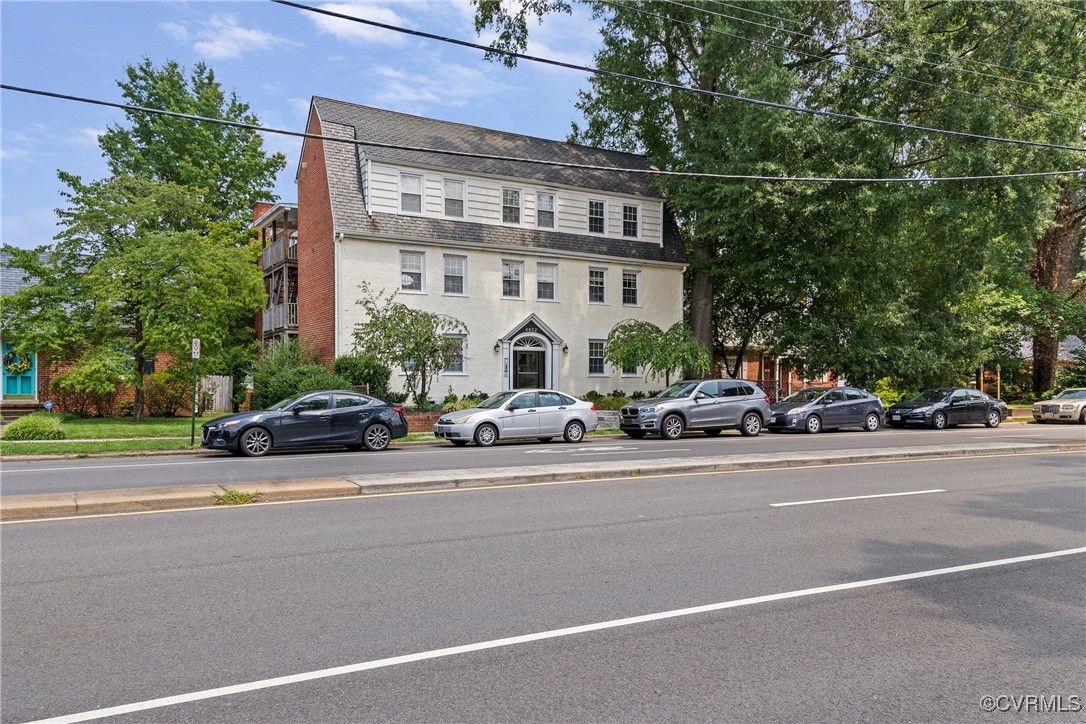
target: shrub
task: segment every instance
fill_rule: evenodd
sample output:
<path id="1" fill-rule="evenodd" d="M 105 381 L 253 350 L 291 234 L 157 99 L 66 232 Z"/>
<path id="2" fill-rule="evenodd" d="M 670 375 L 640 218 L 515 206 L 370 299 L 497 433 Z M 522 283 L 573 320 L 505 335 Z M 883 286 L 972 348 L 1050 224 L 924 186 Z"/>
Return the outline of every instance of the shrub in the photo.
<path id="1" fill-rule="evenodd" d="M 342 389 L 350 387 L 349 381 L 328 371 L 324 366 L 316 364 L 284 369 L 264 381 L 261 408 L 305 392 L 327 389 Z"/>
<path id="2" fill-rule="evenodd" d="M 191 364 L 188 360 L 181 359 L 176 361 L 163 371 L 145 375 L 143 379 L 144 399 L 144 415 L 155 417 L 173 417 L 181 407 L 187 409 L 191 403 L 192 389 Z"/>
<path id="3" fill-rule="evenodd" d="M 450 403 L 446 403 L 444 407 L 445 411 L 450 412 L 467 409 L 476 406 L 483 401 L 487 397 L 477 396 L 472 397 L 466 396 L 457 401 Z"/>
<path id="4" fill-rule="evenodd" d="M 1072 352 L 1075 361 L 1071 364 L 1058 370 L 1056 377 L 1056 387 L 1061 390 L 1068 388 L 1086 387 L 1086 343 Z"/>
<path id="5" fill-rule="evenodd" d="M 663 390 L 651 390 L 646 392 L 646 399 L 650 398 L 654 398 L 660 395 Z"/>
<path id="6" fill-rule="evenodd" d="M 1 437 L 6 440 L 61 440 L 66 438 L 65 434 L 61 428 L 61 421 L 59 417 L 46 413 L 33 413 L 19 418 L 7 425 Z"/>
<path id="7" fill-rule="evenodd" d="M 59 404 L 64 410 L 84 416 L 94 415 L 103 416 L 111 414 L 116 402 L 118 385 L 122 382 L 125 369 L 125 361 L 122 356 L 112 353 L 107 349 L 98 349 L 82 357 L 70 371 L 54 379 L 51 388 Z"/>
<path id="8" fill-rule="evenodd" d="M 887 408 L 902 401 L 911 398 L 919 391 L 896 387 L 890 377 L 886 377 L 877 381 L 874 388 L 871 392 L 881 399 L 883 405 Z"/>
<path id="9" fill-rule="evenodd" d="M 450 385 L 447 393 L 443 401 L 443 406 L 448 407 L 448 406 L 456 403 L 459 399 L 453 390 L 452 386 Z"/>
<path id="10" fill-rule="evenodd" d="M 293 384 L 286 384 L 281 381 L 272 387 L 275 378 L 300 368 L 317 366 L 317 357 L 307 348 L 302 346 L 295 340 L 280 342 L 273 342 L 264 349 L 254 366 L 253 373 L 253 392 L 252 401 L 253 409 L 263 408 L 296 393 L 291 391 L 281 395 L 283 389 L 293 389 Z"/>
<path id="11" fill-rule="evenodd" d="M 646 399 L 646 393 L 641 391 L 636 391 L 630 395 L 630 400 L 636 401 Z"/>
<path id="12" fill-rule="evenodd" d="M 607 396 L 601 396 L 593 402 L 598 410 L 608 410 L 615 411 L 619 410 L 624 406 L 628 404 L 630 400 L 625 396 L 605 395 Z"/>
<path id="13" fill-rule="evenodd" d="M 595 390 L 589 390 L 581 396 L 581 399 L 593 402 L 597 402 L 603 398 L 603 395 L 599 392 Z"/>
<path id="14" fill-rule="evenodd" d="M 349 386 L 360 389 L 376 397 L 384 398 L 388 391 L 388 385 L 391 373 L 390 369 L 375 356 L 362 354 L 339 356 L 333 362 L 333 373 L 349 381 Z"/>
<path id="15" fill-rule="evenodd" d="M 402 404 L 408 399 L 408 392 L 400 392 L 388 391 L 381 399 L 387 402 L 395 404 Z"/>

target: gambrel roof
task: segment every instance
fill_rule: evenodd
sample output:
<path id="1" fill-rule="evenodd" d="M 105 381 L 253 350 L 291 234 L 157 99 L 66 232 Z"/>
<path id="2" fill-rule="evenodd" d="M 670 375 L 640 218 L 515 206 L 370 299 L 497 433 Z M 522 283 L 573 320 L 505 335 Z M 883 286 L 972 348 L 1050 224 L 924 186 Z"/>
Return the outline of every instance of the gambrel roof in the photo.
<path id="1" fill-rule="evenodd" d="M 650 174 L 553 166 L 515 161 L 452 156 L 440 153 L 366 145 L 365 141 L 420 148 L 452 150 L 507 157 L 528 158 L 623 169 L 654 169 L 646 157 L 420 117 L 315 96 L 312 101 L 320 121 L 323 135 L 364 142 L 354 145 L 324 142 L 324 148 L 335 229 L 347 233 L 386 235 L 425 240 L 444 240 L 510 248 L 598 254 L 633 260 L 685 263 L 685 257 L 674 218 L 665 206 L 662 246 L 654 243 L 422 217 L 410 217 L 384 213 L 367 213 L 361 180 L 361 170 L 367 159 L 424 168 L 445 169 L 487 177 L 524 180 L 536 183 L 663 200 Z"/>

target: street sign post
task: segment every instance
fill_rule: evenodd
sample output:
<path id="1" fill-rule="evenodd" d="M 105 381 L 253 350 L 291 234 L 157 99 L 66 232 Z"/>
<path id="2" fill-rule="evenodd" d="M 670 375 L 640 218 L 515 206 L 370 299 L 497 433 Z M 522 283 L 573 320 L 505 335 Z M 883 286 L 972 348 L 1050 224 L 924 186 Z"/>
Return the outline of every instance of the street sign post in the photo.
<path id="1" fill-rule="evenodd" d="M 190 445 L 195 445 L 195 422 L 197 402 L 197 374 L 198 360 L 200 357 L 201 343 L 199 338 L 193 338 L 191 348 L 192 352 L 193 366 L 192 400 L 191 409 L 191 428 Z"/>

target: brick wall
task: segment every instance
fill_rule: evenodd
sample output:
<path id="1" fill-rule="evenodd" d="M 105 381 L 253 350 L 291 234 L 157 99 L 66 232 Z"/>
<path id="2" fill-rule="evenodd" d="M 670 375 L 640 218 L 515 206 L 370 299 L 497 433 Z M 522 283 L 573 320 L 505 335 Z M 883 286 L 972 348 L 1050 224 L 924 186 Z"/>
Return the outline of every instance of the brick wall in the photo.
<path id="1" fill-rule="evenodd" d="M 423 432 L 432 433 L 435 425 L 441 414 L 440 412 L 431 413 L 411 412 L 404 414 L 408 424 L 409 432 Z"/>
<path id="2" fill-rule="evenodd" d="M 335 353 L 335 287 L 334 230 L 329 193 L 323 141 L 310 138 L 304 141 L 297 180 L 298 196 L 298 306 L 299 338 L 310 345 L 321 361 L 330 367 Z M 307 129 L 308 134 L 322 134 L 321 124 L 314 108 L 311 113 Z"/>

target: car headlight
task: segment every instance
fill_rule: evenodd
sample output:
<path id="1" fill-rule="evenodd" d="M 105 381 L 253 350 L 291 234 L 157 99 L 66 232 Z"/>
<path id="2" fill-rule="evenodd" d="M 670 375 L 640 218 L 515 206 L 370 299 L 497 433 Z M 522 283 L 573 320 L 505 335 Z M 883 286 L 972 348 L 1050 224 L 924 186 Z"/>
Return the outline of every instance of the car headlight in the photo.
<path id="1" fill-rule="evenodd" d="M 1061 407 L 1062 410 L 1072 410 L 1076 407 L 1074 403 L 1070 403 L 1068 404 L 1062 404 Z"/>
<path id="2" fill-rule="evenodd" d="M 467 415 L 460 418 L 454 418 L 453 421 L 454 424 L 465 424 L 469 422 L 475 415 Z"/>
<path id="3" fill-rule="evenodd" d="M 659 408 L 657 407 L 644 407 L 639 409 L 639 414 L 642 415 L 650 414 L 658 412 Z"/>
<path id="4" fill-rule="evenodd" d="M 919 413 L 928 413 L 932 408 L 929 404 L 929 406 L 918 407 L 913 409 L 912 412 Z"/>
<path id="5" fill-rule="evenodd" d="M 228 422 L 222 423 L 221 427 L 224 428 L 231 428 L 236 426 L 241 423 L 239 422 L 241 421 L 230 421 Z"/>
<path id="6" fill-rule="evenodd" d="M 802 413 L 807 409 L 804 407 L 796 407 L 788 410 L 787 415 L 797 415 Z"/>

